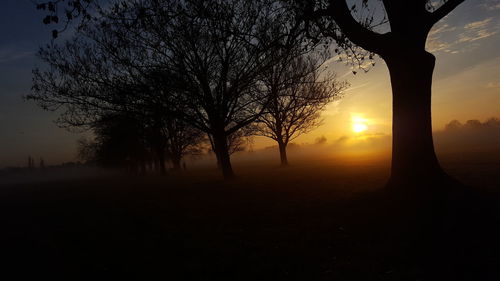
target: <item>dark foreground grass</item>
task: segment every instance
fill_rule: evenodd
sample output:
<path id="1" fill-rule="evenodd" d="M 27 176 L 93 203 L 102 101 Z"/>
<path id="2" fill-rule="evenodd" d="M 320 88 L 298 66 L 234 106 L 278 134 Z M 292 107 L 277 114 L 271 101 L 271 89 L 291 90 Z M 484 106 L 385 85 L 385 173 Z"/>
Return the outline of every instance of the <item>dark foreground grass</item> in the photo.
<path id="1" fill-rule="evenodd" d="M 464 192 L 443 203 L 446 207 L 442 210 L 427 208 L 427 203 L 388 195 L 381 190 L 388 175 L 388 166 L 381 164 L 343 164 L 307 163 L 287 168 L 272 167 L 257 163 L 238 168 L 239 178 L 228 182 L 220 180 L 217 171 L 202 169 L 161 177 L 116 176 L 4 186 L 0 190 L 1 280 L 292 280 L 500 280 L 499 235 L 495 197 L 476 190 Z"/>

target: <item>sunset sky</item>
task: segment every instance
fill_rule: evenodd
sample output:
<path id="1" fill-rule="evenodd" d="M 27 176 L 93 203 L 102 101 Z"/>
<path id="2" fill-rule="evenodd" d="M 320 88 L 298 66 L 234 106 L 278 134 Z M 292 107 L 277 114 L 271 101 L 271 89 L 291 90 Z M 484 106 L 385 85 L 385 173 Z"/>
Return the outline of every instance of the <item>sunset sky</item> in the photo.
<path id="1" fill-rule="evenodd" d="M 444 125 L 455 119 L 464 122 L 470 119 L 484 120 L 491 117 L 500 117 L 500 0 L 484 0 L 476 1 L 468 0 L 434 27 L 429 37 L 427 47 L 437 58 L 433 88 L 433 125 L 435 131 L 443 129 Z M 41 64 L 35 56 L 38 46 L 50 42 L 50 29 L 41 23 L 43 14 L 35 10 L 30 0 L 3 0 L 0 19 L 0 119 L 0 168 L 8 166 L 24 166 L 29 155 L 37 159 L 42 156 L 47 164 L 57 164 L 67 161 L 75 161 L 76 151 L 76 141 L 82 134 L 67 131 L 56 126 L 53 122 L 58 113 L 45 112 L 34 104 L 23 100 L 23 95 L 29 93 L 31 85 L 31 71 L 33 67 Z M 297 139 L 296 143 L 314 143 L 317 138 L 324 136 L 329 144 L 341 138 L 350 138 L 354 140 L 360 136 L 387 137 L 391 130 L 391 95 L 388 71 L 382 60 L 377 59 L 375 67 L 365 74 L 361 70 L 354 76 L 349 68 L 333 59 L 329 63 L 336 71 L 340 79 L 348 81 L 351 85 L 342 99 L 332 103 L 324 113 L 324 124 L 312 132 Z M 273 141 L 260 137 L 254 141 L 254 149 L 274 145 Z M 419 63 L 411 58 L 407 57 L 408 64 Z M 357 124 L 358 133 L 353 131 L 353 122 Z M 64 34 L 57 40 L 62 42 L 68 34 Z"/>

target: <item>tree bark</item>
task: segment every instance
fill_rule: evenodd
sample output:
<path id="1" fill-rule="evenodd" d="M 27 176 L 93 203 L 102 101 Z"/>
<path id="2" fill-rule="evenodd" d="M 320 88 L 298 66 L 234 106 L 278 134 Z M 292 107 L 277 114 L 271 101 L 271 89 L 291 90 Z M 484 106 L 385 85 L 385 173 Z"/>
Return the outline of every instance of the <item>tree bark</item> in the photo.
<path id="1" fill-rule="evenodd" d="M 392 160 L 391 177 L 388 186 L 402 186 L 427 184 L 447 177 L 437 159 L 434 149 L 432 131 L 431 108 L 431 97 L 432 77 L 435 64 L 435 57 L 424 50 L 412 51 L 403 50 L 398 52 L 391 52 L 389 56 L 384 57 L 389 69 L 393 96 L 393 123 Z"/>
<path id="2" fill-rule="evenodd" d="M 278 145 L 280 154 L 281 166 L 288 166 L 289 163 L 288 162 L 287 156 L 286 145 L 283 141 L 278 141 Z"/>
<path id="3" fill-rule="evenodd" d="M 234 174 L 230 160 L 229 148 L 227 141 L 227 137 L 224 130 L 216 130 L 213 135 L 215 153 L 217 158 L 217 162 L 219 165 L 222 171 L 224 179 L 229 179 L 234 178 Z"/>

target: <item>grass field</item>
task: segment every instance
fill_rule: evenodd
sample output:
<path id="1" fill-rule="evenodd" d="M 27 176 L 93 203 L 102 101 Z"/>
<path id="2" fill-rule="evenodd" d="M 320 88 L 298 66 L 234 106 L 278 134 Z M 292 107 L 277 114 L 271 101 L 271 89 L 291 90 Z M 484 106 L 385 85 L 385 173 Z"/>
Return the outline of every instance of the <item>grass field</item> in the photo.
<path id="1" fill-rule="evenodd" d="M 2 270 L 3 280 L 146 280 L 452 280 L 500 280 L 497 203 L 496 196 L 500 175 L 500 165 L 447 160 L 443 162 L 448 171 L 474 189 L 466 195 L 445 203 L 445 215 L 435 220 L 427 220 L 434 215 L 421 202 L 389 196 L 381 191 L 389 174 L 389 165 L 386 161 L 344 162 L 329 160 L 305 160 L 285 169 L 265 162 L 236 163 L 235 167 L 238 177 L 230 181 L 222 181 L 218 171 L 212 168 L 199 167 L 165 176 L 130 176 L 119 174 L 104 174 L 79 178 L 49 177 L 43 180 L 5 184 L 0 187 L 0 210 Z"/>

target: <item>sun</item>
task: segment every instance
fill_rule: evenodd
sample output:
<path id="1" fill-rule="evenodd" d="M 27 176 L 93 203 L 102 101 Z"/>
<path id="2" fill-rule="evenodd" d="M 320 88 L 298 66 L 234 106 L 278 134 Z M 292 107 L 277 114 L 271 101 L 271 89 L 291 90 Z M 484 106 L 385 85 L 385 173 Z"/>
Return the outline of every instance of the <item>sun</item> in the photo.
<path id="1" fill-rule="evenodd" d="M 367 130 L 367 128 L 368 128 L 366 124 L 358 123 L 354 123 L 353 125 L 352 123 L 352 128 L 353 132 L 358 133 L 360 133 Z"/>
<path id="2" fill-rule="evenodd" d="M 352 126 L 352 130 L 353 132 L 358 134 L 363 132 L 367 130 L 368 128 L 367 121 L 366 119 L 359 116 L 352 116 L 351 120 Z"/>

